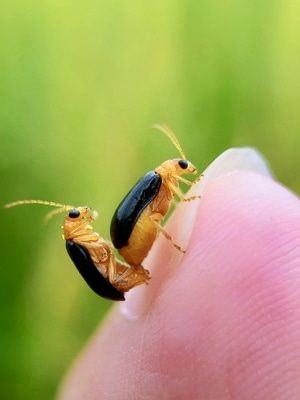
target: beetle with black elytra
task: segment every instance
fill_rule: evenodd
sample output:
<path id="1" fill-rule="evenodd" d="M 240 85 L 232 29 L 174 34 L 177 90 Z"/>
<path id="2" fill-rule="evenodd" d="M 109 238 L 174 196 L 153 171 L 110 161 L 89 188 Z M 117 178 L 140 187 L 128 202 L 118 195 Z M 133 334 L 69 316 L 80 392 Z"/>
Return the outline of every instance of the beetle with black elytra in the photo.
<path id="1" fill-rule="evenodd" d="M 57 207 L 58 209 L 47 214 L 46 220 L 49 220 L 52 216 L 61 212 L 67 211 L 63 226 L 63 237 L 65 241 L 67 251 L 77 269 L 83 278 L 92 290 L 100 296 L 111 300 L 120 301 L 125 300 L 124 293 L 128 291 L 134 287 L 147 282 L 150 278 L 149 271 L 141 267 L 130 266 L 115 257 L 111 244 L 94 231 L 90 224 L 96 219 L 98 214 L 87 206 L 81 207 L 76 207 L 48 201 L 38 200 L 20 200 L 6 205 L 5 207 L 8 208 L 25 204 L 39 204 Z"/>
<path id="2" fill-rule="evenodd" d="M 182 158 L 178 158 L 166 161 L 154 170 L 145 174 L 128 193 L 117 208 L 113 216 L 110 229 L 112 242 L 119 253 L 130 266 L 141 267 L 144 260 L 152 246 L 159 232 L 161 232 L 173 245 L 179 251 L 184 252 L 180 245 L 174 242 L 171 236 L 160 224 L 168 212 L 175 195 L 183 202 L 188 202 L 199 198 L 199 196 L 191 196 L 187 197 L 181 192 L 178 181 L 190 186 L 192 186 L 201 180 L 202 174 L 192 182 L 185 179 L 180 175 L 187 174 L 196 174 L 197 171 L 194 165 L 186 159 L 185 155 L 174 133 L 165 125 L 154 125 L 167 135 L 179 152 Z"/>

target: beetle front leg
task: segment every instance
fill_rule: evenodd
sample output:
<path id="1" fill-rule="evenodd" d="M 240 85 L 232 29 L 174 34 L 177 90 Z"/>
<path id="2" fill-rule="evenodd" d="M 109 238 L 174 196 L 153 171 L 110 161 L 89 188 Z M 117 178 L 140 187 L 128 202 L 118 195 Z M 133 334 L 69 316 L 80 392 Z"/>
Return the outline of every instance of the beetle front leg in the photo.
<path id="1" fill-rule="evenodd" d="M 200 196 L 196 195 L 188 197 L 185 197 L 179 188 L 179 187 L 170 183 L 169 184 L 169 188 L 173 195 L 177 195 L 180 200 L 184 202 L 187 202 L 195 200 L 200 198 Z M 191 183 L 190 181 L 189 183 Z"/>
<path id="2" fill-rule="evenodd" d="M 176 180 L 177 180 L 189 186 L 192 186 L 199 182 L 202 178 L 203 178 L 204 174 L 200 174 L 194 181 L 190 181 L 186 179 L 179 175 L 177 175 L 175 176 Z"/>

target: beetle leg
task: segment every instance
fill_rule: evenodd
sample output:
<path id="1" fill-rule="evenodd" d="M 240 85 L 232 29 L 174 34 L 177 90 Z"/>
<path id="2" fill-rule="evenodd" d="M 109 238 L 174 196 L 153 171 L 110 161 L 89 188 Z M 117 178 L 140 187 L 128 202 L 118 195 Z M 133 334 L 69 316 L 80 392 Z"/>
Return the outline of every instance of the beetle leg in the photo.
<path id="1" fill-rule="evenodd" d="M 135 268 L 119 261 L 117 261 L 111 257 L 110 258 L 110 259 L 108 267 L 108 278 L 111 284 L 114 285 L 118 284 L 118 289 L 121 285 L 122 289 L 123 290 L 128 290 L 133 286 L 130 286 L 131 279 L 129 279 L 134 269 Z M 127 278 L 127 282 L 122 282 L 126 280 Z M 124 284 L 125 288 L 123 288 Z M 128 288 L 126 287 L 129 286 Z"/>
<path id="2" fill-rule="evenodd" d="M 128 291 L 132 288 L 138 285 L 145 283 L 150 279 L 149 272 L 142 266 L 130 266 L 126 264 L 119 261 L 111 260 L 109 267 L 109 279 L 110 283 L 120 290 L 124 291 Z M 124 272 L 121 270 L 124 269 Z"/>
<path id="3" fill-rule="evenodd" d="M 157 224 L 159 228 L 158 228 L 161 233 L 166 237 L 166 239 L 170 240 L 174 247 L 178 250 L 183 253 L 185 253 L 185 249 L 184 251 L 181 246 L 174 242 L 170 234 L 168 234 L 168 233 L 161 225 Z"/>
<path id="4" fill-rule="evenodd" d="M 111 256 L 109 261 L 108 268 L 108 278 L 110 282 L 111 283 L 113 284 L 117 282 L 119 280 L 115 277 L 117 277 L 117 272 L 116 263 L 115 259 Z M 127 271 L 124 272 L 128 272 L 128 269 Z M 121 277 L 123 275 L 122 273 Z"/>
<path id="5" fill-rule="evenodd" d="M 173 197 L 171 201 L 172 202 L 172 206 L 175 207 L 176 207 L 178 203 L 176 201 L 174 197 Z"/>
<path id="6" fill-rule="evenodd" d="M 173 193 L 173 194 L 178 196 L 181 201 L 186 202 L 194 200 L 200 198 L 200 196 L 194 195 L 196 196 L 185 197 L 179 188 L 179 187 L 176 186 L 170 183 L 168 184 L 169 188 Z"/>
<path id="7" fill-rule="evenodd" d="M 77 237 L 75 235 L 73 241 L 79 243 L 77 244 L 88 243 L 94 243 L 99 241 L 100 240 L 99 236 L 100 235 L 94 232 L 93 233 L 84 235 L 81 235 Z"/>
<path id="8" fill-rule="evenodd" d="M 193 185 L 199 182 L 200 180 L 201 182 L 201 180 L 204 176 L 203 172 L 202 174 L 201 174 L 192 182 L 192 186 Z"/>
<path id="9" fill-rule="evenodd" d="M 171 236 L 157 221 L 161 220 L 162 218 L 158 218 L 159 215 L 161 217 L 161 214 L 153 214 L 151 220 L 152 218 L 153 222 L 159 231 L 164 235 L 166 239 L 171 241 L 171 242 L 175 248 L 183 253 L 185 253 L 185 249 L 184 251 L 181 246 L 174 242 Z"/>
<path id="10" fill-rule="evenodd" d="M 176 179 L 177 180 L 189 186 L 192 186 L 200 181 L 204 175 L 202 174 L 200 174 L 194 181 L 190 181 L 186 179 L 181 176 L 177 175 L 174 176 Z"/>

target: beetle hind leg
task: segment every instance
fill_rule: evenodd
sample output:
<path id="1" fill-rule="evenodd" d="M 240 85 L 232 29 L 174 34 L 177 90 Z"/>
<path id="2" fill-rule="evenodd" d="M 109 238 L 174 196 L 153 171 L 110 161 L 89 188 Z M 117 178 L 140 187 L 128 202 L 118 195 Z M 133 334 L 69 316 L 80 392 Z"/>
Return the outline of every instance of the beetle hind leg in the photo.
<path id="1" fill-rule="evenodd" d="M 166 239 L 170 241 L 175 248 L 179 251 L 183 253 L 187 252 L 186 251 L 182 249 L 182 247 L 175 242 L 173 241 L 172 237 L 159 223 L 155 222 L 159 231 L 164 235 Z"/>
<path id="2" fill-rule="evenodd" d="M 111 284 L 116 288 L 121 291 L 126 292 L 136 286 L 140 285 L 144 283 L 147 284 L 149 279 L 150 279 L 150 275 L 149 271 L 142 266 L 134 266 L 128 265 L 118 260 L 113 261 L 111 260 L 108 273 L 108 277 Z"/>

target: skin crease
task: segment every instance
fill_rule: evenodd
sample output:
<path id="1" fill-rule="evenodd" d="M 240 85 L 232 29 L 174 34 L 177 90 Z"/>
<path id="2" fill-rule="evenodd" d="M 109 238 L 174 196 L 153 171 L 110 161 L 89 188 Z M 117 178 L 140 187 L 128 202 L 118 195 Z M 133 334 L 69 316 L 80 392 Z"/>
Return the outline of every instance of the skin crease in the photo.
<path id="1" fill-rule="evenodd" d="M 124 303 L 116 306 L 79 356 L 63 383 L 57 398 L 61 400 L 94 399 L 176 399 L 225 400 L 229 399 L 248 400 L 295 400 L 300 398 L 300 201 L 295 195 L 271 179 L 250 171 L 237 171 L 211 180 L 203 191 L 201 200 L 187 206 L 193 208 L 195 223 L 184 257 L 179 254 L 161 234 L 144 264 L 151 270 L 152 279 L 149 284 L 133 289 Z M 176 236 L 179 228 L 185 234 L 187 221 L 178 208 L 166 228 L 176 241 L 182 243 Z"/>

